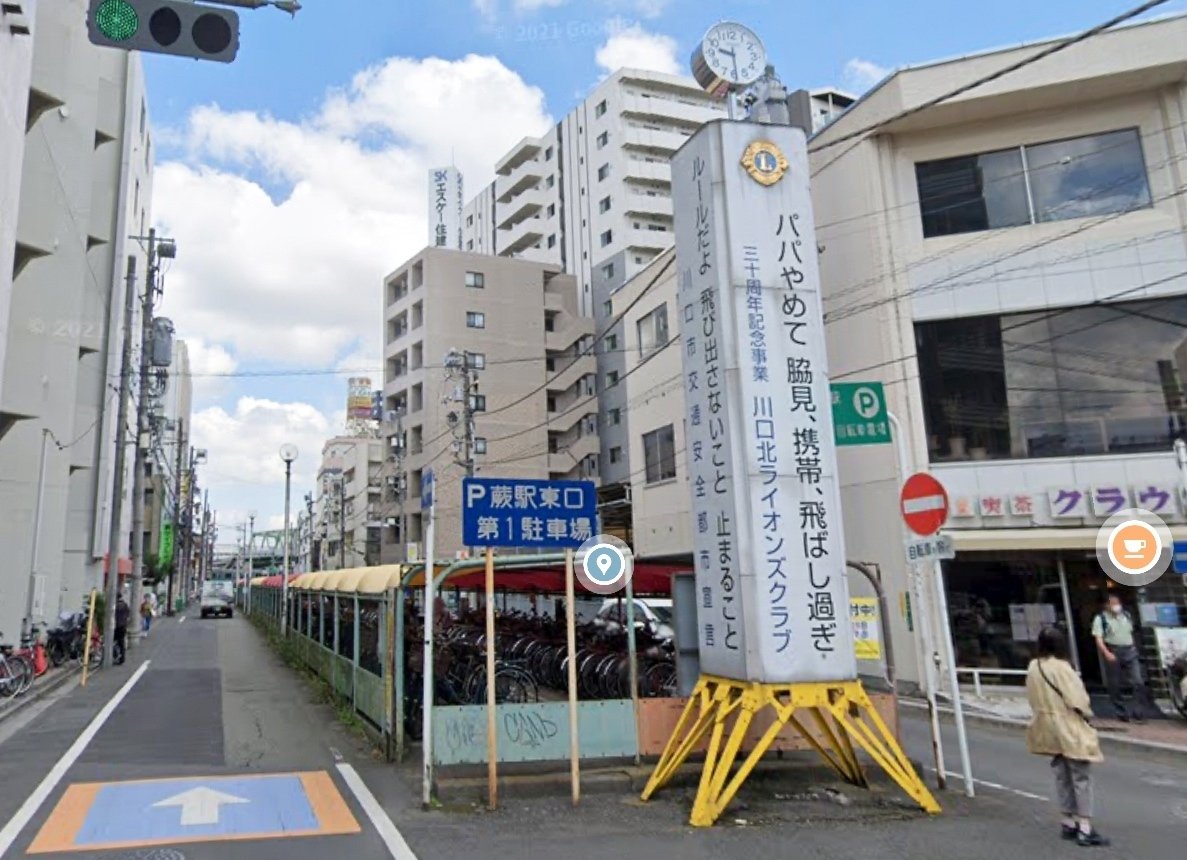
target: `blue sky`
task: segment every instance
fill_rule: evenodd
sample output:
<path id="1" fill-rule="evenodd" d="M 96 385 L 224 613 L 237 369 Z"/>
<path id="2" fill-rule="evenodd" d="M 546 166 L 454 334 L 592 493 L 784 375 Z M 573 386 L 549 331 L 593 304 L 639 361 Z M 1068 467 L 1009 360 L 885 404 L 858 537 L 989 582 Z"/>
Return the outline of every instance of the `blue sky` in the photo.
<path id="1" fill-rule="evenodd" d="M 776 0 L 438 0 L 432 3 L 391 0 L 309 0 L 295 19 L 271 9 L 243 13 L 240 54 L 231 66 L 147 55 L 145 62 L 157 146 L 156 221 L 178 240 L 179 256 L 167 281 L 164 310 L 195 349 L 195 441 L 211 449 L 207 478 L 222 523 L 235 523 L 254 510 L 265 525 L 283 510 L 278 444 L 293 440 L 302 448 L 294 487 L 299 497 L 310 488 L 322 440 L 340 429 L 347 371 L 370 369 L 378 386 L 381 278 L 424 244 L 424 170 L 454 157 L 467 175 L 467 196 L 489 180 L 494 161 L 515 139 L 544 130 L 617 63 L 684 69 L 693 44 L 713 21 L 728 16 L 759 32 L 783 81 L 792 87 L 834 85 L 858 93 L 896 67 L 1078 31 L 1115 15 L 1137 0 L 998 0 L 994 3 L 864 0 L 807 3 Z M 340 375 L 247 377 L 241 374 L 299 369 L 343 370 Z M 1176 0 L 1159 11 L 1184 11 L 1187 2 Z"/>

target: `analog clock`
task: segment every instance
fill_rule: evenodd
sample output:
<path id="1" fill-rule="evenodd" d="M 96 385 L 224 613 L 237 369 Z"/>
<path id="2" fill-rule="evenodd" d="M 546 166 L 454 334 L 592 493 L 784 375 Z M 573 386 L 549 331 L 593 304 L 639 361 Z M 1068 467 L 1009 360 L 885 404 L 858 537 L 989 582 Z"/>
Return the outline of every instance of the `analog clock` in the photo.
<path id="1" fill-rule="evenodd" d="M 743 25 L 732 22 L 723 22 L 715 25 L 707 32 L 692 59 L 692 68 L 694 75 L 703 88 L 716 95 L 722 95 L 731 90 L 744 88 L 755 82 L 763 75 L 766 64 L 766 54 L 761 42 L 753 31 Z"/>

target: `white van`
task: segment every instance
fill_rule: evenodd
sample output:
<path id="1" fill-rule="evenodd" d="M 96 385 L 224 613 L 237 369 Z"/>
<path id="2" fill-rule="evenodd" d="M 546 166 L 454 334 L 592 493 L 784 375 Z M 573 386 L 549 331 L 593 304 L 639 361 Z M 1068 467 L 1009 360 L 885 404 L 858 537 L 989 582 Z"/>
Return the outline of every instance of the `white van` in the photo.
<path id="1" fill-rule="evenodd" d="M 672 624 L 672 600 L 668 598 L 649 598 L 635 597 L 634 608 L 636 625 L 647 623 L 654 635 L 661 640 L 670 641 L 674 635 Z M 602 606 L 597 616 L 597 622 L 611 630 L 621 630 L 626 626 L 627 606 L 625 598 L 617 597 L 604 598 Z"/>

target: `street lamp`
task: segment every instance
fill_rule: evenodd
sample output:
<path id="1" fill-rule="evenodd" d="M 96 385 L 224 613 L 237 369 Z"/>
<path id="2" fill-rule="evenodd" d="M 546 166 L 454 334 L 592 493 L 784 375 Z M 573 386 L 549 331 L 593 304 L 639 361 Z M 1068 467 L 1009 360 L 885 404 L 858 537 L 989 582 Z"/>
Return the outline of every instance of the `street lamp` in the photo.
<path id="1" fill-rule="evenodd" d="M 287 636 L 287 630 L 289 613 L 287 600 L 290 559 L 290 542 L 289 538 L 291 477 L 292 462 L 297 459 L 298 451 L 297 446 L 286 443 L 280 447 L 280 456 L 285 464 L 285 496 L 284 519 L 284 563 L 282 571 L 282 605 L 284 613 L 281 628 L 282 636 Z"/>

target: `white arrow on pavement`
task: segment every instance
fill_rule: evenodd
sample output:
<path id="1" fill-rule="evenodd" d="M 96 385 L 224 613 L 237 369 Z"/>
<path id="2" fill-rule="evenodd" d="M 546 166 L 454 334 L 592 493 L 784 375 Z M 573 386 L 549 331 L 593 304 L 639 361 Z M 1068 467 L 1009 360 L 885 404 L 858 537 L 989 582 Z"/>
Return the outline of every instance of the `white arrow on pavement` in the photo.
<path id="1" fill-rule="evenodd" d="M 156 808 L 177 807 L 181 809 L 180 825 L 185 826 L 210 825 L 219 823 L 221 805 L 225 805 L 250 803 L 247 799 L 203 787 L 197 787 L 152 804 Z"/>

